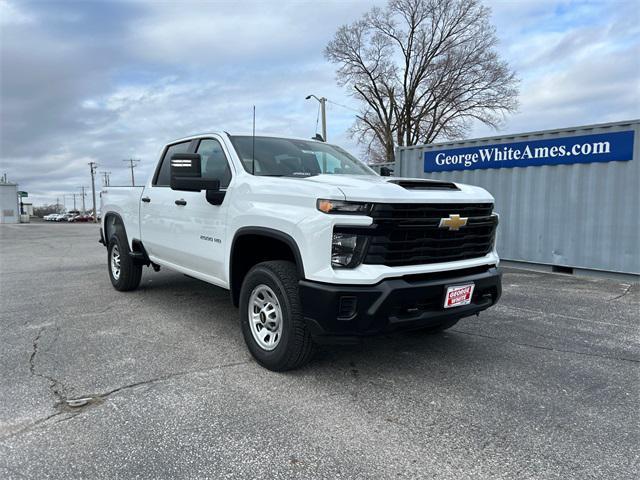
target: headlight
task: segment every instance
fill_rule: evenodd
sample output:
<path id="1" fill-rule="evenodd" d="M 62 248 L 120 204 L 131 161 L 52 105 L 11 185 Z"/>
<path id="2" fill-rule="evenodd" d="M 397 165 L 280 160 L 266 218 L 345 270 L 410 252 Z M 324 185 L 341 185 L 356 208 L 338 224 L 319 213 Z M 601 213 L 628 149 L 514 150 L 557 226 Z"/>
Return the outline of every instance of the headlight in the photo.
<path id="1" fill-rule="evenodd" d="M 317 201 L 317 208 L 324 213 L 339 214 L 344 214 L 367 215 L 371 209 L 371 204 L 359 202 L 351 202 L 335 200 L 319 199 Z"/>
<path id="2" fill-rule="evenodd" d="M 345 233 L 333 232 L 331 262 L 333 267 L 353 268 L 361 263 L 367 240 L 366 236 L 349 233 Z"/>

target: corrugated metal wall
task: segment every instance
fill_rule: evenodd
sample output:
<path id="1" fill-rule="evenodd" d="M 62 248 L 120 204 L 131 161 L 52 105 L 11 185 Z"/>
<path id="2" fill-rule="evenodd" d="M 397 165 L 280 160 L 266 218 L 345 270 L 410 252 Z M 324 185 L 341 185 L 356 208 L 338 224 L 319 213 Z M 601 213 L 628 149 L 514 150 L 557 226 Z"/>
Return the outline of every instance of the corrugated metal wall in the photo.
<path id="1" fill-rule="evenodd" d="M 402 148 L 397 150 L 395 176 L 431 178 L 478 185 L 490 191 L 496 199 L 496 211 L 501 215 L 498 233 L 498 252 L 503 259 L 614 272 L 640 274 L 640 121 L 635 121 L 558 130 L 530 133 L 457 142 Z M 566 137 L 626 130 L 635 130 L 634 156 L 633 161 L 561 165 L 553 165 L 424 173 L 424 152 L 428 150 L 442 150 L 461 147 Z"/>

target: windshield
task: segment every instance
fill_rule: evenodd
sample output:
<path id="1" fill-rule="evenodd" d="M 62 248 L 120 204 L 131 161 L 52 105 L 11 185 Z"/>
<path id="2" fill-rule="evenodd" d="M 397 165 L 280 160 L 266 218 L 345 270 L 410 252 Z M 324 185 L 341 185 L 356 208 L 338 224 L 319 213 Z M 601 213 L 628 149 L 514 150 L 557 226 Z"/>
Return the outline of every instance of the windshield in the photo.
<path id="1" fill-rule="evenodd" d="M 229 136 L 243 164 L 246 171 L 258 176 L 283 176 L 306 177 L 323 174 L 376 175 L 374 171 L 338 147 L 320 142 L 270 137 L 255 137 L 255 148 L 253 144 L 254 138 L 250 136 Z M 254 160 L 253 151 L 255 154 L 255 165 Z"/>

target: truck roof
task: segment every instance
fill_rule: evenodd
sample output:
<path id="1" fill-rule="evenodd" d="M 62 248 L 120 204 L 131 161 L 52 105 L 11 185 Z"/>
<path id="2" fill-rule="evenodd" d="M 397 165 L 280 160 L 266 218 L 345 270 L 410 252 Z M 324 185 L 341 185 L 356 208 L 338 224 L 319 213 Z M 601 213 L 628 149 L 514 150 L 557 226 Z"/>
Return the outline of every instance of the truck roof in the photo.
<path id="1" fill-rule="evenodd" d="M 182 141 L 212 135 L 218 135 L 222 136 L 226 135 L 231 136 L 252 136 L 252 132 L 240 132 L 230 133 L 225 131 L 215 130 L 203 132 L 174 139 L 166 142 L 167 145 Z M 264 132 L 260 132 L 255 135 L 257 137 L 266 137 L 290 139 L 297 140 L 318 142 L 318 140 L 311 138 L 307 138 L 288 135 L 276 134 Z"/>

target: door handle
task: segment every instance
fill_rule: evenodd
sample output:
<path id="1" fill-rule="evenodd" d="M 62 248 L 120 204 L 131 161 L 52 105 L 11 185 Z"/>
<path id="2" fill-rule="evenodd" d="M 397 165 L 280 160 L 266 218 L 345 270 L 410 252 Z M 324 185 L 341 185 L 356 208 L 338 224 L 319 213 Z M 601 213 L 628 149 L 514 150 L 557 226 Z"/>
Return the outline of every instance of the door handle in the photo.
<path id="1" fill-rule="evenodd" d="M 148 197 L 142 197 L 141 200 L 143 202 L 148 203 L 152 200 Z"/>
<path id="2" fill-rule="evenodd" d="M 188 203 L 185 200 L 181 199 L 177 200 L 175 200 L 175 204 L 180 206 L 184 206 Z"/>

